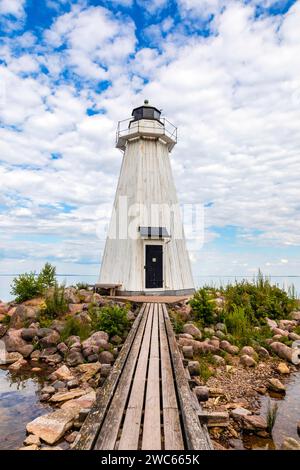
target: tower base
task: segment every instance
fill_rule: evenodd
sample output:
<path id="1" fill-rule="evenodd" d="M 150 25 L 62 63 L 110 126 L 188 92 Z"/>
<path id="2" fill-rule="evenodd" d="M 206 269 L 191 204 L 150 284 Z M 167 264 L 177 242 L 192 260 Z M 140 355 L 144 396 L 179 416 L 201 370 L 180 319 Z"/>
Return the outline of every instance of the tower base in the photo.
<path id="1" fill-rule="evenodd" d="M 143 291 L 132 291 L 118 290 L 116 293 L 117 296 L 127 296 L 125 297 L 134 296 L 186 296 L 193 295 L 195 292 L 195 288 L 190 288 L 190 289 L 168 290 L 155 290 L 147 291 L 149 290 Z"/>

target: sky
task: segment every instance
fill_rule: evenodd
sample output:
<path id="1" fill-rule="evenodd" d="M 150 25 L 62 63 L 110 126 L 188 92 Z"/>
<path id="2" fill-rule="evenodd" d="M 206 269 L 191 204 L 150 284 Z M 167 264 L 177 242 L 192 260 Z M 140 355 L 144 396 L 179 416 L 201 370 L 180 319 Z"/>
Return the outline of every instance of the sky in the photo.
<path id="1" fill-rule="evenodd" d="M 182 204 L 201 204 L 204 208 L 204 243 L 200 247 L 188 241 L 194 275 L 252 275 L 260 268 L 266 275 L 300 275 L 300 131 L 300 2 L 293 0 L 57 0 L 0 0 L 0 274 L 38 270 L 47 261 L 53 262 L 60 273 L 94 274 L 98 273 L 122 157 L 115 147 L 115 132 L 118 121 L 130 117 L 132 109 L 147 99 L 178 127 L 178 143 L 170 157 L 179 199 Z"/>

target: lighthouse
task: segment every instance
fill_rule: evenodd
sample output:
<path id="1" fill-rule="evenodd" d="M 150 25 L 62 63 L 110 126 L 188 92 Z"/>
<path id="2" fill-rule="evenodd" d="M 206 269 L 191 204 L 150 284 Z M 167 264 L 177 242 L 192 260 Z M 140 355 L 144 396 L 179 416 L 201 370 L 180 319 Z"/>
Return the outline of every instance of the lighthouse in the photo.
<path id="1" fill-rule="evenodd" d="M 145 101 L 143 105 L 134 109 L 131 118 L 118 123 L 116 138 L 116 147 L 122 151 L 123 157 L 111 218 L 101 265 L 99 285 L 115 285 L 119 295 L 185 295 L 195 292 L 189 257 L 187 250 L 182 221 L 170 161 L 170 154 L 177 141 L 177 128 L 161 115 L 161 111 Z"/>

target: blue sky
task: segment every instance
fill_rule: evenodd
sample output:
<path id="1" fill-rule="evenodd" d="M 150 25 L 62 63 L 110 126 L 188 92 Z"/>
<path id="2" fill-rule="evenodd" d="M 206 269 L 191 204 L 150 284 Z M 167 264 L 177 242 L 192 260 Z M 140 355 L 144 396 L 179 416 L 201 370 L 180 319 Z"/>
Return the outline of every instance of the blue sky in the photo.
<path id="1" fill-rule="evenodd" d="M 205 236 L 203 245 L 188 241 L 195 275 L 253 275 L 260 267 L 264 273 L 276 275 L 300 274 L 300 192 L 299 188 L 300 54 L 300 4 L 294 0 L 121 0 L 117 1 L 81 0 L 0 0 L 0 273 L 38 269 L 47 259 L 55 263 L 60 273 L 94 274 L 98 272 L 121 161 L 120 152 L 113 147 L 117 121 L 129 117 L 132 109 L 147 98 L 179 127 L 179 141 L 171 156 L 172 166 L 180 202 L 204 205 Z"/>

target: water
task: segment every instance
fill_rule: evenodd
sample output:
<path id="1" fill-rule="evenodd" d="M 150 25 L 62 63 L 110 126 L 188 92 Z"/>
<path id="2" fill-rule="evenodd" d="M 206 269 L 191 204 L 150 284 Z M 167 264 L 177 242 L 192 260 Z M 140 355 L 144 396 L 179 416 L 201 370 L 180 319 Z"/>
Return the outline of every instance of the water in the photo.
<path id="1" fill-rule="evenodd" d="M 38 391 L 41 387 L 44 381 L 45 373 L 38 375 L 34 375 L 30 370 L 26 371 L 22 371 L 22 374 L 12 374 L 0 366 L 0 450 L 5 450 L 16 449 L 21 447 L 26 436 L 26 427 L 27 423 L 39 416 L 48 412 L 51 408 L 40 403 L 38 397 Z"/>
<path id="2" fill-rule="evenodd" d="M 234 283 L 236 279 L 239 281 L 243 279 L 253 280 L 253 276 L 218 276 L 212 275 L 210 276 L 194 276 L 194 279 L 196 287 L 200 287 L 204 285 L 211 285 L 216 287 L 225 286 L 229 283 Z M 57 276 L 58 281 L 67 285 L 75 285 L 79 282 L 90 284 L 96 283 L 98 279 L 98 275 L 84 275 L 62 274 Z M 269 278 L 272 283 L 278 285 L 288 291 L 289 288 L 294 287 L 299 296 L 300 290 L 300 276 L 270 276 Z M 0 300 L 5 301 L 9 301 L 13 299 L 12 295 L 10 293 L 10 286 L 13 280 L 16 275 L 6 275 L 0 274 Z"/>

